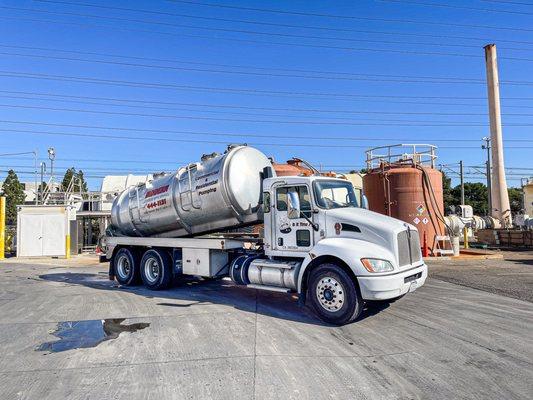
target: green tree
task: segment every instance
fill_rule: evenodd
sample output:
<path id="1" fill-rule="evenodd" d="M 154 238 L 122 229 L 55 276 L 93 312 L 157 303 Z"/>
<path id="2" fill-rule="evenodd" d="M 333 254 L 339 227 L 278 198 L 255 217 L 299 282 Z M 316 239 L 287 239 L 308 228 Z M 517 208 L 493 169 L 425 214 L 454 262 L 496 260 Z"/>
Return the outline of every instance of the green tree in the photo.
<path id="1" fill-rule="evenodd" d="M 75 192 L 87 192 L 88 190 L 87 184 L 85 181 L 84 174 L 82 170 L 77 171 L 74 167 L 70 167 L 72 168 L 67 169 L 64 176 L 61 184 L 64 191 L 68 188 L 71 181 L 76 176 L 76 182 L 74 183 L 73 190 Z"/>
<path id="2" fill-rule="evenodd" d="M 25 197 L 23 185 L 19 180 L 17 175 L 14 170 L 9 170 L 5 180 L 3 184 L 2 189 L 3 194 L 6 198 L 6 224 L 11 225 L 16 224 L 17 216 L 17 206 L 24 203 Z"/>
<path id="3" fill-rule="evenodd" d="M 447 176 L 445 172 L 442 171 L 443 194 L 444 206 L 444 210 L 448 210 L 450 206 L 455 206 L 460 204 L 460 191 L 459 194 L 459 198 L 457 202 L 457 200 L 454 196 L 451 185 L 451 178 Z"/>
<path id="4" fill-rule="evenodd" d="M 471 205 L 473 209 L 474 215 L 487 215 L 488 205 L 488 194 L 487 187 L 483 183 L 475 182 L 476 183 L 469 182 L 465 182 L 464 185 L 465 197 L 465 201 L 466 205 Z M 461 197 L 461 188 L 459 184 L 452 189 L 453 200 L 455 205 L 459 205 Z"/>
<path id="5" fill-rule="evenodd" d="M 523 193 L 521 189 L 519 188 L 508 188 L 508 191 L 510 206 L 512 214 L 515 214 L 519 212 L 523 207 L 522 203 L 523 197 Z"/>
<path id="6" fill-rule="evenodd" d="M 82 192 L 86 192 L 88 191 L 88 187 L 84 177 L 84 174 L 82 170 L 79 170 L 77 173 L 78 178 L 80 183 L 81 183 L 81 190 Z"/>

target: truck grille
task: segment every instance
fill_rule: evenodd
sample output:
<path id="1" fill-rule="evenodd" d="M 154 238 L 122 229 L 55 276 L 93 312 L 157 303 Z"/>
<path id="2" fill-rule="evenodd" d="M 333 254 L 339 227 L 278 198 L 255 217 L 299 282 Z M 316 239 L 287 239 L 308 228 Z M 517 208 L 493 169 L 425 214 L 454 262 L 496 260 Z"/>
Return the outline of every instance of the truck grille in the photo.
<path id="1" fill-rule="evenodd" d="M 421 260 L 421 255 L 420 242 L 418 232 L 406 230 L 401 232 L 397 234 L 398 246 L 398 251 L 399 265 L 400 267 L 411 264 L 415 263 Z"/>

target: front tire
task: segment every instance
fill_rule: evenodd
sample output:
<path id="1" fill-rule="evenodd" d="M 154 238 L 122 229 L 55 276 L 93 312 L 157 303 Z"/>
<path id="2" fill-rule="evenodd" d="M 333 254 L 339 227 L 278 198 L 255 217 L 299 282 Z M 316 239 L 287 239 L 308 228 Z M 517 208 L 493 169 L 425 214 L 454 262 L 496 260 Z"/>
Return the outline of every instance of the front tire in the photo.
<path id="1" fill-rule="evenodd" d="M 150 249 L 145 252 L 140 263 L 140 274 L 143 282 L 146 287 L 152 290 L 160 290 L 168 288 L 172 281 L 172 262 L 170 256 L 163 250 Z"/>
<path id="2" fill-rule="evenodd" d="M 136 251 L 128 248 L 120 248 L 117 252 L 113 260 L 113 268 L 116 280 L 120 284 L 126 286 L 132 286 L 138 284 L 140 280 L 139 273 L 139 257 Z"/>
<path id="3" fill-rule="evenodd" d="M 363 302 L 360 293 L 356 284 L 349 274 L 337 265 L 327 263 L 319 266 L 310 272 L 308 290 L 308 298 L 316 314 L 325 322 L 336 325 L 342 325 L 350 323 L 356 320 L 360 315 L 363 309 Z"/>

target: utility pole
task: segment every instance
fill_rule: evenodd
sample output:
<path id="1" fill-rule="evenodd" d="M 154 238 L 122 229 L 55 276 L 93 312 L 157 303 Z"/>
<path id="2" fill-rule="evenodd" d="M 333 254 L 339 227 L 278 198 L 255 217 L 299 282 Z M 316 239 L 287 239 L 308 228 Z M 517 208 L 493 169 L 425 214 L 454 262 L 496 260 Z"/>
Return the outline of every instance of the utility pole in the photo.
<path id="1" fill-rule="evenodd" d="M 41 170 L 41 175 L 40 173 L 41 181 L 41 182 L 39 186 L 40 197 L 40 201 L 42 205 L 44 202 L 44 175 L 46 171 L 46 164 L 45 162 L 41 162 L 40 164 Z"/>
<path id="2" fill-rule="evenodd" d="M 464 169 L 463 162 L 462 159 L 459 163 L 460 171 L 460 179 L 461 197 L 461 205 L 465 205 L 465 200 L 464 181 Z"/>
<path id="3" fill-rule="evenodd" d="M 486 68 L 490 125 L 493 169 L 492 174 L 491 188 L 493 192 L 492 201 L 492 215 L 501 221 L 503 227 L 508 227 L 512 225 L 509 199 L 508 195 L 504 164 L 503 144 L 501 118 L 499 84 L 496 44 L 490 44 L 485 47 Z"/>
<path id="4" fill-rule="evenodd" d="M 484 137 L 483 139 L 486 143 L 482 145 L 482 149 L 486 149 L 487 151 L 486 169 L 487 188 L 488 196 L 488 204 L 487 215 L 490 216 L 492 215 L 492 195 L 491 172 L 491 153 L 490 155 L 491 148 L 490 143 L 491 139 L 488 137 Z"/>
<path id="5" fill-rule="evenodd" d="M 35 188 L 34 186 L 35 195 L 34 204 L 37 205 L 38 205 L 38 197 L 39 197 L 38 193 L 37 176 L 38 172 L 37 167 L 37 159 L 38 155 L 37 150 L 35 150 L 33 151 L 34 161 L 34 182 Z"/>

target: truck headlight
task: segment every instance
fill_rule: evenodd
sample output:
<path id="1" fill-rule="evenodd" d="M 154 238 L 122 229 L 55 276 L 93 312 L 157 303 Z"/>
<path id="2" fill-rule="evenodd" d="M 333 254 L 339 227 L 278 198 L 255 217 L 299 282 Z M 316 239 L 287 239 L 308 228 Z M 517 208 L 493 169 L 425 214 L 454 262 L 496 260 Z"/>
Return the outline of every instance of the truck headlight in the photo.
<path id="1" fill-rule="evenodd" d="M 387 272 L 393 271 L 393 265 L 388 261 L 379 259 L 367 258 L 362 258 L 361 261 L 366 270 L 372 273 L 376 273 Z"/>

